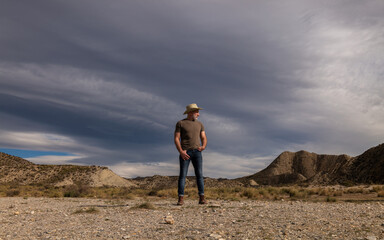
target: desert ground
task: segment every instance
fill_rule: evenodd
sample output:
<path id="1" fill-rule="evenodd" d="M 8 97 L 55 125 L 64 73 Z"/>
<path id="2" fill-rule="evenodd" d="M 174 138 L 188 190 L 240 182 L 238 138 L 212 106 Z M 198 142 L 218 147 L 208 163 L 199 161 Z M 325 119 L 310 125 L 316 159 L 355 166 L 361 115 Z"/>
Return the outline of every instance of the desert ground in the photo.
<path id="1" fill-rule="evenodd" d="M 176 206 L 176 199 L 147 198 L 127 199 L 74 198 L 2 197 L 0 201 L 0 239 L 358 239 L 377 240 L 384 239 L 384 201 L 338 202 L 321 202 L 294 200 L 265 201 L 261 200 L 209 200 L 208 205 L 199 205 L 196 199 L 187 199 L 184 206 Z"/>

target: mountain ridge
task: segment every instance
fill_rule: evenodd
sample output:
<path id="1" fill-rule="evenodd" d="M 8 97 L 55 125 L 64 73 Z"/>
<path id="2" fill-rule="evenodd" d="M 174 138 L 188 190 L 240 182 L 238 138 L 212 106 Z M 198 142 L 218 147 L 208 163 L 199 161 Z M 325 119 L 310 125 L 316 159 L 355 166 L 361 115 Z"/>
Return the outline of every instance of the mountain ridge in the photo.
<path id="1" fill-rule="evenodd" d="M 5 183 L 9 183 L 14 182 L 22 185 L 37 184 L 47 184 L 57 186 L 64 186 L 79 183 L 95 187 L 108 186 L 118 186 L 131 187 L 136 185 L 130 181 L 119 176 L 106 167 L 96 166 L 63 165 L 45 165 L 35 164 L 25 159 L 0 152 L 0 182 Z"/>
<path id="2" fill-rule="evenodd" d="M 296 152 L 284 151 L 264 169 L 251 175 L 233 179 L 221 178 L 217 179 L 205 177 L 205 185 L 208 187 L 230 187 L 268 185 L 309 184 L 315 185 L 354 184 L 384 184 L 384 143 L 369 149 L 360 155 L 353 157 L 344 154 L 338 155 L 334 155 L 311 153 L 303 150 Z M 0 183 L 17 182 L 20 184 L 33 184 L 48 183 L 57 186 L 69 185 L 80 182 L 90 186 L 116 186 L 133 187 L 147 189 L 152 189 L 177 188 L 177 176 L 165 176 L 155 175 L 151 177 L 140 177 L 132 179 L 123 178 L 114 173 L 106 167 L 96 166 L 62 165 L 38 165 L 21 158 L 0 152 Z M 187 177 L 187 186 L 195 186 L 195 182 L 194 177 Z"/>
<path id="3" fill-rule="evenodd" d="M 293 184 L 303 183 L 312 184 L 372 184 L 376 183 L 380 184 L 384 184 L 384 143 L 369 149 L 360 155 L 352 157 L 345 154 L 337 155 L 332 155 L 311 153 L 303 150 L 296 152 L 290 152 L 286 151 L 282 153 L 268 166 L 264 169 L 252 175 L 243 177 L 236 179 L 246 184 L 251 180 L 255 181 L 259 184 L 266 185 Z"/>

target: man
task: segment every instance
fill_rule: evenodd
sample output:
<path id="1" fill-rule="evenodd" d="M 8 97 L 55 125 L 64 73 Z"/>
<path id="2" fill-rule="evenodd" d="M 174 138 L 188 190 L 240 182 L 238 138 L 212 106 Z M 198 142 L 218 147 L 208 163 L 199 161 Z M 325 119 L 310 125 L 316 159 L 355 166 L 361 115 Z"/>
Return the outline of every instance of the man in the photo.
<path id="1" fill-rule="evenodd" d="M 184 205 L 184 194 L 185 180 L 187 175 L 190 162 L 192 162 L 194 168 L 198 190 L 199 198 L 199 204 L 206 204 L 206 200 L 204 198 L 204 182 L 202 170 L 202 151 L 206 148 L 207 140 L 203 124 L 197 120 L 199 116 L 199 110 L 202 110 L 194 103 L 187 106 L 184 114 L 188 114 L 186 118 L 177 122 L 174 137 L 174 141 L 179 154 L 180 172 L 178 182 L 178 201 L 177 205 Z"/>

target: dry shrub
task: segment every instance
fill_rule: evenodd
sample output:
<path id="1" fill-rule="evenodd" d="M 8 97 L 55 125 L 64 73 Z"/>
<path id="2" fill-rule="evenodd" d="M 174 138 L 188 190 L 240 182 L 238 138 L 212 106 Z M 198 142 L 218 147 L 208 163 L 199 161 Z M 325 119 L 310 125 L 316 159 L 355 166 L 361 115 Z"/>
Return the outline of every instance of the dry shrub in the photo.
<path id="1" fill-rule="evenodd" d="M 293 188 L 282 188 L 281 191 L 282 194 L 288 194 L 290 198 L 291 197 L 294 197 L 298 195 L 298 190 L 297 190 Z"/>
<path id="2" fill-rule="evenodd" d="M 262 188 L 258 190 L 258 192 L 259 196 L 265 199 L 273 199 L 274 197 L 273 192 L 272 190 L 272 194 L 267 190 L 269 189 L 266 189 Z"/>
<path id="3" fill-rule="evenodd" d="M 157 195 L 158 197 L 167 198 L 177 198 L 178 196 L 177 189 L 173 188 L 171 189 L 165 189 L 159 190 L 157 191 Z"/>
<path id="4" fill-rule="evenodd" d="M 64 189 L 64 197 L 85 197 L 90 191 L 90 187 L 89 187 L 85 185 L 78 184 L 75 184 L 67 186 Z"/>
<path id="5" fill-rule="evenodd" d="M 20 191 L 15 189 L 11 189 L 11 190 L 6 191 L 6 196 L 9 197 L 19 196 L 20 195 Z"/>
<path id="6" fill-rule="evenodd" d="M 383 190 L 384 190 L 384 186 L 373 186 L 371 191 L 374 192 L 379 192 Z"/>
<path id="7" fill-rule="evenodd" d="M 259 193 L 257 189 L 251 188 L 245 188 L 240 194 L 241 197 L 245 197 L 249 199 L 257 199 L 259 195 Z"/>
<path id="8" fill-rule="evenodd" d="M 343 195 L 343 191 L 341 190 L 336 190 L 331 194 L 334 196 L 342 196 Z"/>
<path id="9" fill-rule="evenodd" d="M 364 192 L 363 188 L 359 187 L 351 187 L 353 188 L 348 188 L 343 192 L 346 193 L 362 193 Z"/>
<path id="10" fill-rule="evenodd" d="M 195 198 L 196 197 L 197 199 L 198 195 L 198 191 L 197 188 L 186 188 L 185 191 L 184 190 L 186 196 Z"/>
<path id="11" fill-rule="evenodd" d="M 238 199 L 239 196 L 242 191 L 242 188 L 238 187 L 232 188 L 218 187 L 220 188 L 208 188 L 205 190 L 205 194 L 207 198 L 214 199 L 220 199 L 231 200 Z"/>
<path id="12" fill-rule="evenodd" d="M 312 189 L 308 189 L 308 194 L 311 195 L 319 195 L 319 193 L 321 189 L 319 188 L 310 188 Z"/>
<path id="13" fill-rule="evenodd" d="M 362 193 L 365 194 L 369 194 L 371 192 L 370 189 L 365 188 L 365 190 L 364 188 Z"/>
<path id="14" fill-rule="evenodd" d="M 329 188 L 324 188 L 320 190 L 319 193 L 320 196 L 330 196 L 331 194 L 331 192 Z"/>
<path id="15" fill-rule="evenodd" d="M 147 197 L 149 192 L 150 192 L 150 190 L 135 188 L 136 189 L 131 189 L 130 192 L 133 196 L 138 197 Z"/>
<path id="16" fill-rule="evenodd" d="M 112 198 L 125 199 L 134 199 L 135 197 L 135 196 L 129 188 L 125 187 L 113 187 L 109 189 L 112 189 L 113 194 Z"/>

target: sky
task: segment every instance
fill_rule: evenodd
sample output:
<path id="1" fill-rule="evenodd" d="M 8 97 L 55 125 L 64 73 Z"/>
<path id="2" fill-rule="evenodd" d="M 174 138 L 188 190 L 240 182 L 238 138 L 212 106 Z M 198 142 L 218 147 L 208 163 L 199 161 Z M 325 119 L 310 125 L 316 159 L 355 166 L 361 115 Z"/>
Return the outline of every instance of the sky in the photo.
<path id="1" fill-rule="evenodd" d="M 3 0 L 0 9 L 0 151 L 20 156 L 39 164 L 74 164 L 107 166 L 121 176 L 129 178 L 158 175 L 178 175 L 178 153 L 173 142 L 174 129 L 177 121 L 183 119 L 186 105 L 196 102 L 201 108 L 199 120 L 204 124 L 208 141 L 207 149 L 203 152 L 204 176 L 218 178 L 237 178 L 255 173 L 266 167 L 283 151 L 294 152 L 304 150 L 321 154 L 345 154 L 356 156 L 368 149 L 384 142 L 384 80 L 384 1 L 330 0 L 321 1 L 313 0 L 270 1 L 264 0 L 161 0 L 116 0 L 112 1 L 90 0 Z"/>

